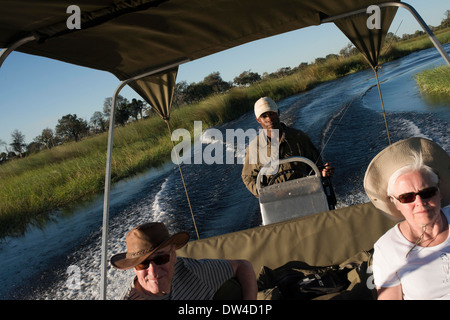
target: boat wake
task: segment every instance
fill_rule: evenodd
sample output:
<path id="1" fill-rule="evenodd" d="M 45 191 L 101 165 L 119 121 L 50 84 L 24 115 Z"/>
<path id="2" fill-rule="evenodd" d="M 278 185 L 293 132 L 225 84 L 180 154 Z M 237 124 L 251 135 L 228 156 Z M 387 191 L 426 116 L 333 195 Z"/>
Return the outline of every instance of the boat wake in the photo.
<path id="1" fill-rule="evenodd" d="M 391 122 L 390 131 L 396 141 L 412 137 L 423 137 L 432 140 L 441 146 L 445 151 L 450 152 L 450 128 L 447 121 L 438 118 L 432 113 L 419 113 L 413 112 L 411 113 L 398 113 L 389 115 Z"/>

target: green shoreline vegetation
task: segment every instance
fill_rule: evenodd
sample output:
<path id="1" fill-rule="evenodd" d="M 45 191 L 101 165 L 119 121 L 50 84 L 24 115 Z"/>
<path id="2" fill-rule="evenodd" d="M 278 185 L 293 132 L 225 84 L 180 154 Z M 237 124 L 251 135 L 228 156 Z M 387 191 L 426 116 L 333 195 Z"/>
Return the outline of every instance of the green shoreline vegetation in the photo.
<path id="1" fill-rule="evenodd" d="M 70 142 L 21 158 L 8 161 L 0 166 L 0 238 L 23 234 L 29 223 L 42 227 L 49 220 L 53 209 L 60 208 L 100 193 L 104 189 L 107 141 L 107 133 L 103 133 L 74 142 Z M 203 130 L 235 119 L 251 110 L 255 101 L 262 96 L 269 96 L 277 100 L 306 91 L 323 82 L 329 81 L 370 67 L 360 53 L 349 57 L 335 56 L 319 60 L 286 77 L 275 79 L 262 80 L 248 87 L 234 87 L 224 94 L 217 94 L 206 98 L 199 102 L 173 109 L 171 113 L 170 124 L 172 130 L 183 128 L 189 130 L 192 137 L 194 121 L 202 121 Z M 148 118 L 115 128 L 112 164 L 112 183 L 116 182 L 153 167 L 157 167 L 170 160 L 171 151 L 173 146 L 166 123 L 156 114 Z M 433 46 L 426 35 L 412 39 L 393 42 L 389 49 L 381 58 L 381 63 L 390 61 L 409 54 Z M 434 33 L 442 44 L 450 42 L 450 27 Z"/>
<path id="2" fill-rule="evenodd" d="M 421 91 L 425 93 L 430 95 L 445 96 L 450 98 L 450 67 L 446 65 L 442 66 L 425 70 L 416 75 L 416 81 Z"/>

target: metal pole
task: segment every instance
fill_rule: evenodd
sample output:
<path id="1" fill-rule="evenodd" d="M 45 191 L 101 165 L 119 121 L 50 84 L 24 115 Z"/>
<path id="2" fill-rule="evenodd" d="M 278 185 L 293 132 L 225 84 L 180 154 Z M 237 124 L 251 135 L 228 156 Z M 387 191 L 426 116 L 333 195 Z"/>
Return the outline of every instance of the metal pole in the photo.
<path id="1" fill-rule="evenodd" d="M 411 12 L 411 13 L 415 18 L 429 37 L 431 41 L 441 55 L 450 67 L 450 58 L 448 54 L 444 49 L 441 44 L 434 35 L 430 28 L 428 26 L 415 9 L 410 5 L 406 3 L 402 2 L 403 3 L 397 2 L 390 2 L 386 3 L 383 3 L 379 5 L 380 7 L 391 6 L 395 6 L 404 8 Z"/>
<path id="2" fill-rule="evenodd" d="M 108 138 L 107 157 L 106 164 L 105 179 L 104 202 L 103 213 L 102 236 L 101 280 L 100 285 L 100 290 L 101 296 L 99 297 L 103 300 L 107 299 L 106 298 L 107 278 L 107 249 L 109 230 L 109 206 L 110 198 L 111 176 L 112 150 L 113 144 L 114 122 L 117 96 L 120 91 L 128 82 L 124 81 L 118 86 L 113 96 L 110 113 L 109 131 Z"/>
<path id="3" fill-rule="evenodd" d="M 444 49 L 441 44 L 434 35 L 428 26 L 415 9 L 410 5 L 406 3 L 402 2 L 387 2 L 383 3 L 377 4 L 377 6 L 382 7 L 387 7 L 392 6 L 401 7 L 407 9 L 414 17 L 418 21 L 420 25 L 429 37 L 432 43 L 450 67 L 450 58 L 448 54 Z M 362 9 L 354 11 L 348 13 L 342 14 L 324 19 L 322 19 L 320 23 L 325 23 L 340 19 L 349 17 L 358 14 L 365 13 L 367 9 Z"/>
<path id="4" fill-rule="evenodd" d="M 3 49 L 0 53 L 0 68 L 9 54 L 20 46 L 31 41 L 35 40 L 37 38 L 34 36 L 28 36 L 30 37 L 26 37 L 14 43 L 7 48 Z"/>
<path id="5" fill-rule="evenodd" d="M 110 200 L 111 178 L 112 151 L 113 145 L 114 118 L 117 98 L 119 93 L 124 86 L 131 82 L 176 67 L 183 63 L 184 63 L 190 60 L 185 60 L 155 69 L 121 82 L 115 91 L 112 101 L 110 117 L 109 131 L 108 138 L 107 155 L 105 177 L 104 203 L 103 212 L 102 235 L 102 247 L 101 270 L 100 293 L 100 298 L 105 301 L 107 292 L 107 250 L 109 231 L 109 206 Z"/>

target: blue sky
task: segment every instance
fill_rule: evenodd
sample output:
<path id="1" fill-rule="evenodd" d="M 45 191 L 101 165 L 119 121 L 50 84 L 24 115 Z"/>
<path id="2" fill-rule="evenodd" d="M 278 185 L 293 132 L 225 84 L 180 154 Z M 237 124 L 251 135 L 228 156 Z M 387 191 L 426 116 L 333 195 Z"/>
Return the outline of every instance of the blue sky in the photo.
<path id="1" fill-rule="evenodd" d="M 28 144 L 47 127 L 54 130 L 58 119 L 67 114 L 74 114 L 89 121 L 94 111 L 102 111 L 104 99 L 111 96 L 120 83 L 118 79 L 108 73 L 72 65 L 44 58 L 14 52 L 6 60 L 0 70 L 0 139 L 10 144 L 11 140 L 11 132 L 17 129 L 25 135 L 25 139 Z M 273 72 L 283 67 L 294 67 L 303 62 L 312 62 L 318 57 L 323 57 L 331 53 L 337 53 L 350 42 L 333 24 L 324 24 L 261 40 L 181 65 L 179 69 L 177 81 L 198 82 L 213 72 L 219 72 L 225 81 L 231 81 L 242 72 L 248 70 L 261 74 Z M 447 0 L 407 0 L 429 25 L 438 25 L 444 17 L 444 11 L 450 10 L 450 6 Z M 400 8 L 391 26 L 391 32 L 395 32 L 400 25 L 396 35 L 411 33 L 421 28 L 414 18 L 404 9 Z M 141 98 L 126 86 L 120 94 L 128 99 Z M 0 153 L 5 150 L 0 146 Z"/>

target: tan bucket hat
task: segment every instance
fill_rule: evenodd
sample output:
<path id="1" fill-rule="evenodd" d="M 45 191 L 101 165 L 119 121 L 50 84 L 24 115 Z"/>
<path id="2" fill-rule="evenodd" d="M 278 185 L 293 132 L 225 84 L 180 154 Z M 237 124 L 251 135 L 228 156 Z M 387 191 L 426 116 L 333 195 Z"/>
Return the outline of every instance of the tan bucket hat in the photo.
<path id="1" fill-rule="evenodd" d="M 254 106 L 254 110 L 257 120 L 260 116 L 262 114 L 269 111 L 278 112 L 278 107 L 276 103 L 269 97 L 262 97 L 255 102 Z"/>
<path id="2" fill-rule="evenodd" d="M 399 169 L 412 163 L 412 156 L 414 151 L 422 153 L 423 163 L 431 168 L 438 174 L 440 181 L 439 186 L 442 197 L 441 206 L 444 207 L 450 204 L 450 156 L 439 145 L 432 141 L 424 138 L 415 137 L 396 142 L 386 148 L 373 158 L 366 171 L 364 179 L 364 188 L 369 198 L 376 208 L 389 217 L 395 220 L 404 220 L 403 215 L 396 208 L 387 195 L 387 188 L 388 182 L 392 174 Z"/>
<path id="3" fill-rule="evenodd" d="M 170 236 L 166 227 L 163 223 L 157 222 L 149 222 L 136 227 L 127 233 L 126 238 L 127 252 L 114 255 L 111 259 L 111 263 L 115 268 L 123 270 L 133 268 L 145 260 L 153 253 L 160 249 L 173 244 L 178 249 L 184 246 L 189 241 L 189 234 L 186 232 L 180 232 Z"/>

